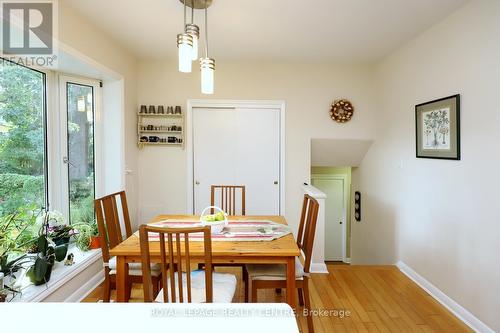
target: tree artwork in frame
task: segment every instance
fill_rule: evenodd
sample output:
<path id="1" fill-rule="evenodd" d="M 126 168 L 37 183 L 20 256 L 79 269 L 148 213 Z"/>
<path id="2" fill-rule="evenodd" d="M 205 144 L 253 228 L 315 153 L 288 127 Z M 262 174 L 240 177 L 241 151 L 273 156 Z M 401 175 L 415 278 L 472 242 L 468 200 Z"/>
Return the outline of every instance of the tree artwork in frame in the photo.
<path id="1" fill-rule="evenodd" d="M 460 94 L 455 95 L 416 105 L 415 110 L 416 132 L 416 158 L 422 158 L 460 160 Z"/>

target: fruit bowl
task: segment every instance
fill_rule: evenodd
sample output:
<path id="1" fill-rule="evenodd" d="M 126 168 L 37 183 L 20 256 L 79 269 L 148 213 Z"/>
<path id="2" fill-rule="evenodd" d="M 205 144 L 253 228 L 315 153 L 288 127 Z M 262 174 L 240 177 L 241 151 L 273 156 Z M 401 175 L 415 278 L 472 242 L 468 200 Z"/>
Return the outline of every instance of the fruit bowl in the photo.
<path id="1" fill-rule="evenodd" d="M 224 227 L 228 225 L 227 214 L 220 208 L 216 206 L 210 206 L 205 208 L 202 212 L 200 217 L 200 221 L 201 225 L 206 226 L 210 226 L 212 234 L 220 234 L 224 228 Z M 213 210 L 218 211 L 214 214 L 207 214 L 208 210 Z"/>

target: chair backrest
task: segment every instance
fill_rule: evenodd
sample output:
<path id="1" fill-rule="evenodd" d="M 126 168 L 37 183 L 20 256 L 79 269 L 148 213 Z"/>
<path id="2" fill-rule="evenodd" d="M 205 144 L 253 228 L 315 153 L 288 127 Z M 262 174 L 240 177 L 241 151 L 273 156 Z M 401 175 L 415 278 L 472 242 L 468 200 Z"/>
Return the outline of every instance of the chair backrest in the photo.
<path id="1" fill-rule="evenodd" d="M 316 228 L 316 224 L 318 215 L 319 208 L 319 204 L 316 199 L 306 194 L 305 193 L 304 197 L 300 221 L 298 229 L 297 242 L 298 247 L 304 254 L 305 259 L 304 262 L 304 271 L 309 274 L 311 261 Z"/>
<path id="2" fill-rule="evenodd" d="M 100 242 L 102 251 L 103 261 L 108 264 L 109 260 L 109 248 L 113 248 L 123 241 L 117 200 L 120 200 L 122 211 L 123 222 L 127 238 L 131 236 L 132 232 L 126 196 L 125 191 L 120 191 L 94 200 L 95 212 L 98 225 Z"/>
<path id="3" fill-rule="evenodd" d="M 182 303 L 186 300 L 184 298 L 183 281 L 183 261 L 185 264 L 185 269 L 187 302 L 191 304 L 191 256 L 189 248 L 189 234 L 202 232 L 204 235 L 204 254 L 206 303 L 213 303 L 212 264 L 211 234 L 209 226 L 184 228 L 166 228 L 141 225 L 140 230 L 140 242 L 142 265 L 142 274 L 144 297 L 144 302 L 152 302 L 155 295 L 152 294 L 152 287 L 149 233 L 157 233 L 159 237 L 161 268 L 162 275 L 163 297 L 164 302 L 169 302 L 173 303 L 178 302 Z M 174 277 L 177 273 L 177 279 Z"/>
<path id="4" fill-rule="evenodd" d="M 211 185 L 211 206 L 215 205 L 219 207 L 223 210 L 230 215 L 245 215 L 245 185 L 239 185 L 237 186 L 233 185 Z M 241 192 L 240 196 L 241 200 L 240 210 L 238 211 L 237 199 L 239 190 Z M 216 197 L 220 197 L 220 202 L 216 205 Z M 215 192 L 220 192 L 220 196 Z"/>

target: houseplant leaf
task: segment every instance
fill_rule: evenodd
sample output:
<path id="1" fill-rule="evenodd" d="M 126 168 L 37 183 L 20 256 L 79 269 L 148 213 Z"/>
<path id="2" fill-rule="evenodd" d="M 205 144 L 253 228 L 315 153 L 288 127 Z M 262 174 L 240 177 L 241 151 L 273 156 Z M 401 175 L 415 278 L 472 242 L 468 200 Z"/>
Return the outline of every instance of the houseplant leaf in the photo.
<path id="1" fill-rule="evenodd" d="M 45 256 L 47 253 L 48 246 L 48 242 L 45 235 L 40 235 L 37 242 L 38 248 L 39 253 L 40 253 Z"/>
<path id="2" fill-rule="evenodd" d="M 39 282 L 43 281 L 44 278 L 48 268 L 49 264 L 46 258 L 42 257 L 37 257 L 37 258 L 33 267 L 33 269 L 34 277 L 35 281 L 33 281 L 36 285 L 38 281 Z"/>

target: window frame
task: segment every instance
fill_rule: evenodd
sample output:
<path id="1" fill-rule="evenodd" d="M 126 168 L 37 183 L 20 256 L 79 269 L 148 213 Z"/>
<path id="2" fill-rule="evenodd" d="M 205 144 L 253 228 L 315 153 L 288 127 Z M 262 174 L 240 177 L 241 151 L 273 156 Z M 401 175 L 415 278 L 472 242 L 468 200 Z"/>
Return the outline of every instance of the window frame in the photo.
<path id="1" fill-rule="evenodd" d="M 43 167 L 44 185 L 45 200 L 43 206 L 39 208 L 43 211 L 44 210 L 49 210 L 50 205 L 51 201 L 50 185 L 49 168 L 49 155 L 48 132 L 48 97 L 49 99 L 48 88 L 49 84 L 48 75 L 47 71 L 37 68 L 27 66 L 12 61 L 2 57 L 0 57 L 0 61 L 9 63 L 12 65 L 21 67 L 41 74 L 43 81 L 43 89 L 42 94 L 43 98 L 42 107 L 42 116 L 43 138 L 44 143 L 43 147 L 44 151 L 43 155 L 44 157 Z"/>
<path id="2" fill-rule="evenodd" d="M 58 152 L 54 158 L 54 172 L 59 175 L 58 184 L 53 187 L 58 189 L 57 194 L 54 194 L 58 203 L 58 210 L 62 212 L 65 217 L 68 224 L 71 223 L 70 218 L 69 185 L 69 171 L 68 164 L 63 162 L 64 157 L 68 157 L 69 151 L 68 141 L 67 116 L 67 91 L 68 83 L 92 87 L 93 93 L 93 114 L 94 120 L 93 127 L 94 152 L 93 156 L 94 162 L 94 197 L 99 192 L 102 182 L 100 181 L 101 169 L 101 148 L 99 144 L 101 136 L 101 116 L 102 94 L 99 80 L 81 77 L 64 73 L 55 73 L 55 87 L 58 91 L 57 98 L 57 110 L 58 118 L 55 124 L 58 125 L 58 132 L 59 138 L 56 143 L 58 147 L 54 147 Z"/>

